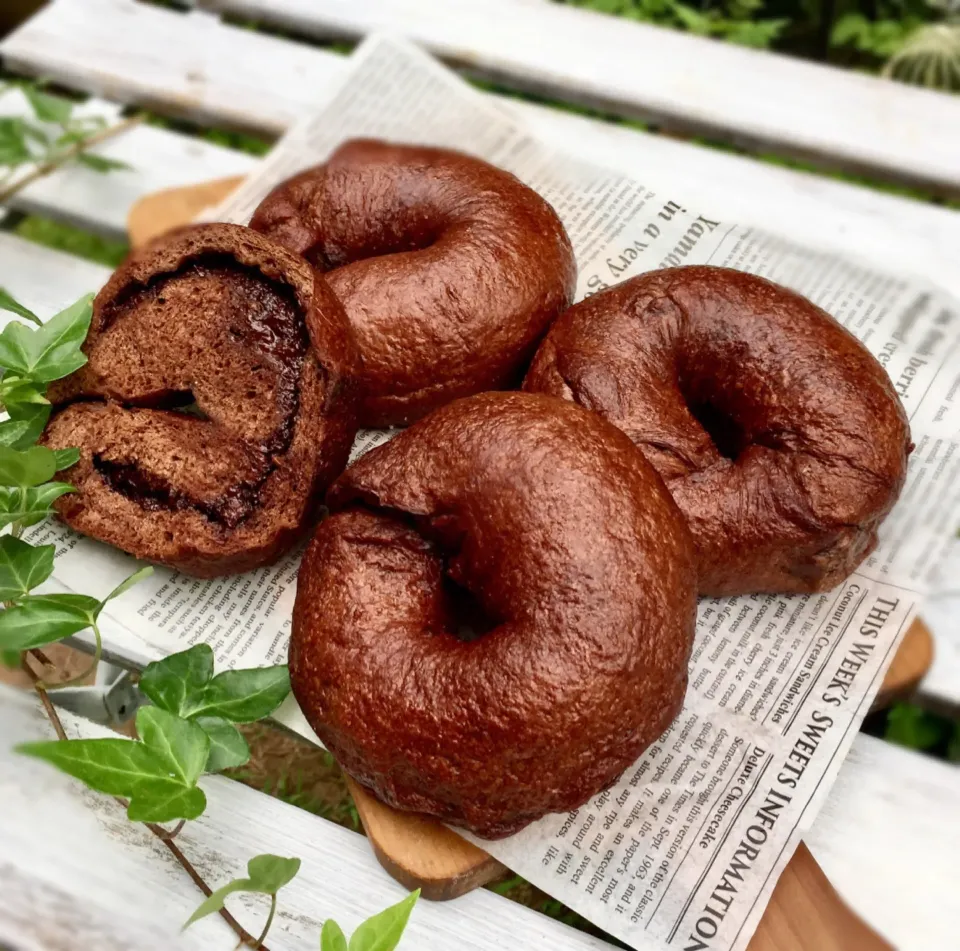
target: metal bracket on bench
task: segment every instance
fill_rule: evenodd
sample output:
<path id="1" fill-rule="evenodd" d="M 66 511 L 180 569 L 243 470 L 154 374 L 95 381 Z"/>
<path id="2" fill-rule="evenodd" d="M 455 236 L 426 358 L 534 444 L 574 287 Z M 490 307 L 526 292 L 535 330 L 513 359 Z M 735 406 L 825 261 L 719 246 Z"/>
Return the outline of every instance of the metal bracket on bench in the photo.
<path id="1" fill-rule="evenodd" d="M 122 726 L 132 718 L 143 701 L 143 697 L 135 682 L 135 675 L 129 670 L 102 661 L 98 666 L 95 683 L 88 686 L 69 687 L 50 691 L 49 695 L 55 704 L 85 719 L 114 728 Z"/>

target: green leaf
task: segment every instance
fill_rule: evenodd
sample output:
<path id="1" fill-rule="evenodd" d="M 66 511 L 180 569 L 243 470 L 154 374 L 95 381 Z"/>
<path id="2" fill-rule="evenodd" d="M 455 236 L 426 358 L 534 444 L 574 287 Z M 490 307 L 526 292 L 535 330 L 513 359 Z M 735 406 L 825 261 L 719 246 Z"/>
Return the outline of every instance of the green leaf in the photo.
<path id="1" fill-rule="evenodd" d="M 420 889 L 413 892 L 400 902 L 369 918 L 358 927 L 351 937 L 349 944 L 349 951 L 393 951 L 399 944 L 413 908 L 420 894 Z"/>
<path id="2" fill-rule="evenodd" d="M 141 581 L 152 575 L 154 571 L 153 567 L 148 565 L 141 568 L 134 572 L 125 579 L 106 596 L 100 603 L 100 611 L 110 601 L 118 598 Z M 67 452 L 74 450 L 64 450 Z"/>
<path id="3" fill-rule="evenodd" d="M 901 702 L 894 705 L 887 714 L 887 722 L 884 738 L 890 741 L 916 749 L 924 750 L 936 747 L 943 738 L 945 721 L 911 704 Z"/>
<path id="4" fill-rule="evenodd" d="M 33 546 L 11 535 L 7 534 L 0 537 L 0 601 L 12 601 L 24 595 L 47 579 L 52 574 L 55 549 L 55 545 Z"/>
<path id="5" fill-rule="evenodd" d="M 32 381 L 8 373 L 0 381 L 0 400 L 9 411 L 11 406 L 32 405 L 49 405 L 43 391 Z"/>
<path id="6" fill-rule="evenodd" d="M 32 154 L 27 144 L 25 123 L 21 118 L 1 117 L 0 122 L 0 166 L 7 166 L 14 167 L 29 161 L 33 158 Z"/>
<path id="7" fill-rule="evenodd" d="M 241 878 L 233 880 L 210 894 L 197 908 L 182 926 L 183 931 L 196 921 L 221 910 L 227 897 L 235 892 L 250 891 L 250 883 L 248 879 Z"/>
<path id="8" fill-rule="evenodd" d="M 21 666 L 21 652 L 14 650 L 0 650 L 0 661 L 6 668 L 15 669 Z"/>
<path id="9" fill-rule="evenodd" d="M 25 650 L 42 646 L 65 638 L 92 626 L 99 603 L 96 599 L 77 594 L 52 594 L 26 597 L 19 603 L 0 612 L 0 649 L 13 650 Z"/>
<path id="10" fill-rule="evenodd" d="M 11 418 L 0 424 L 0 444 L 15 449 L 25 449 L 34 444 L 42 432 L 49 418 L 52 408 L 47 402 L 42 404 L 32 403 L 15 403 L 6 405 Z"/>
<path id="11" fill-rule="evenodd" d="M 207 760 L 210 744 L 209 738 L 198 725 L 153 706 L 145 706 L 138 710 L 136 718 L 137 732 L 143 744 L 173 777 L 186 787 L 195 786 Z"/>
<path id="12" fill-rule="evenodd" d="M 38 325 L 42 323 L 39 317 L 28 308 L 20 303 L 5 289 L 0 286 L 0 310 L 13 312 L 20 316 L 30 320 Z"/>
<path id="13" fill-rule="evenodd" d="M 200 787 L 185 788 L 171 780 L 154 780 L 142 784 L 130 798 L 127 814 L 130 821 L 151 822 L 165 822 L 182 819 L 197 819 L 206 809 L 206 796 Z"/>
<path id="14" fill-rule="evenodd" d="M 332 919 L 327 919 L 324 923 L 321 933 L 320 946 L 321 951 L 348 951 L 348 946 L 344 935 L 339 925 Z"/>
<path id="15" fill-rule="evenodd" d="M 129 798 L 128 817 L 135 821 L 163 822 L 181 818 L 192 819 L 202 814 L 206 804 L 205 796 L 199 788 L 188 788 L 168 774 L 166 768 L 144 744 L 128 740 L 110 739 L 73 740 L 21 744 L 15 749 L 19 752 L 48 762 L 99 792 Z"/>
<path id="16" fill-rule="evenodd" d="M 44 129 L 28 122 L 24 122 L 24 133 L 27 139 L 33 141 L 45 149 L 49 147 L 50 137 Z"/>
<path id="17" fill-rule="evenodd" d="M 40 446 L 35 446 L 22 451 L 0 447 L 0 485 L 11 486 L 37 486 L 49 481 L 57 470 L 57 461 L 52 449 Z"/>
<path id="18" fill-rule="evenodd" d="M 241 766 L 249 761 L 250 751 L 246 741 L 235 725 L 222 718 L 216 717 L 200 717 L 195 722 L 207 735 L 210 741 L 210 746 L 204 773 L 218 772 L 228 768 Z"/>
<path id="19" fill-rule="evenodd" d="M 143 671 L 139 686 L 155 705 L 178 716 L 184 716 L 188 706 L 188 699 L 200 694 L 213 676 L 214 666 L 213 650 L 206 644 L 199 644 L 187 650 L 173 654 L 164 659 L 149 664 Z"/>
<path id="20" fill-rule="evenodd" d="M 66 483 L 50 482 L 40 486 L 21 488 L 0 486 L 0 528 L 18 522 L 27 527 L 35 524 L 51 514 L 52 503 L 63 495 L 75 491 L 74 487 Z"/>
<path id="21" fill-rule="evenodd" d="M 61 471 L 70 467 L 77 463 L 80 457 L 80 451 L 78 448 L 54 449 L 56 471 Z"/>
<path id="22" fill-rule="evenodd" d="M 248 890 L 274 895 L 298 874 L 302 861 L 298 858 L 285 858 L 268 854 L 263 854 L 248 860 L 248 877 L 252 887 Z"/>
<path id="23" fill-rule="evenodd" d="M 143 745 L 128 739 L 108 738 L 25 743 L 16 747 L 17 752 L 47 761 L 97 791 L 111 795 L 127 796 L 141 782 L 165 779 L 163 770 Z"/>
<path id="24" fill-rule="evenodd" d="M 77 162 L 99 173 L 105 173 L 115 170 L 130 170 L 132 167 L 127 163 L 119 160 L 111 159 L 101 155 L 87 152 L 81 152 L 75 156 Z"/>
<path id="25" fill-rule="evenodd" d="M 256 721 L 270 715 L 286 698 L 290 690 L 289 670 L 284 665 L 224 672 L 213 678 L 199 695 L 187 698 L 185 708 L 181 711 L 183 716 L 194 717 L 202 715 L 222 717 L 233 722 L 243 723 Z"/>
<path id="26" fill-rule="evenodd" d="M 19 322 L 10 322 L 0 334 L 0 365 L 20 375 L 41 382 L 49 382 L 68 375 L 86 363 L 86 356 L 79 350 L 87 334 L 92 316 L 92 295 L 87 295 L 34 330 Z"/>
<path id="27" fill-rule="evenodd" d="M 183 930 L 198 920 L 220 910 L 223 906 L 225 898 L 236 892 L 250 892 L 274 895 L 296 875 L 299 870 L 301 862 L 298 858 L 287 859 L 271 855 L 262 855 L 252 858 L 248 863 L 248 877 L 233 880 L 215 891 L 203 902 L 197 908 L 183 926 Z"/>
<path id="28" fill-rule="evenodd" d="M 22 91 L 32 107 L 37 120 L 64 125 L 69 121 L 75 104 L 69 99 L 42 92 L 31 84 L 23 84 Z"/>

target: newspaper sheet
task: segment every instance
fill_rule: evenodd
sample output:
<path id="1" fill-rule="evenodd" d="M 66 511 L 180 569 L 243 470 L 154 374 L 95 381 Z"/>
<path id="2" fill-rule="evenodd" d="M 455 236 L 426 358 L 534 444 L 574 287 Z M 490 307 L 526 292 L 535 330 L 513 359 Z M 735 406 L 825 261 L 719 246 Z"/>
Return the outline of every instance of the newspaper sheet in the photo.
<path id="1" fill-rule="evenodd" d="M 701 600 L 686 705 L 674 724 L 616 785 L 570 815 L 550 815 L 509 839 L 483 846 L 510 867 L 634 948 L 745 949 L 781 871 L 823 800 L 957 522 L 960 487 L 960 306 L 924 282 L 877 272 L 862 264 L 725 222 L 648 182 L 558 156 L 531 138 L 503 106 L 478 93 L 424 54 L 397 40 L 375 36 L 355 54 L 351 73 L 320 110 L 295 126 L 242 188 L 213 217 L 245 223 L 262 196 L 280 179 L 322 160 L 348 137 L 367 136 L 456 147 L 510 170 L 550 200 L 563 219 L 577 250 L 580 298 L 651 268 L 696 263 L 730 266 L 768 277 L 808 295 L 856 334 L 886 367 L 909 414 L 916 444 L 903 497 L 883 528 L 881 546 L 855 574 L 833 591 L 807 597 L 754 596 Z M 109 606 L 105 637 L 112 650 L 143 661 L 203 641 L 213 646 L 221 666 L 251 666 L 285 661 L 298 562 L 296 556 L 247 575 L 202 582 L 165 569 Z M 30 541 L 57 543 L 55 586 L 63 590 L 106 591 L 130 570 L 132 560 L 50 522 L 35 529 Z M 390 432 L 367 431 L 357 440 L 356 455 L 390 437 Z M 295 710 L 289 722 L 310 733 Z"/>

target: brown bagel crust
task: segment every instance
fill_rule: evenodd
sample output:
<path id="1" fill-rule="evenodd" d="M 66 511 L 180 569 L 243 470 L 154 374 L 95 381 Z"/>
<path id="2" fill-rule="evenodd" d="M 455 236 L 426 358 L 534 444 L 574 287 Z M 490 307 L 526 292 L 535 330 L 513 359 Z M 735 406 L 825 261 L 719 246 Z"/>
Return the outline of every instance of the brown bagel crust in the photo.
<path id="1" fill-rule="evenodd" d="M 163 563 L 202 578 L 243 571 L 272 562 L 296 542 L 310 523 L 320 494 L 345 465 L 357 427 L 359 355 L 342 307 L 319 275 L 303 260 L 248 227 L 212 224 L 187 228 L 161 238 L 130 256 L 95 298 L 91 329 L 83 349 L 90 360 L 82 369 L 52 386 L 49 395 L 57 406 L 43 439 L 52 448 L 81 447 L 81 460 L 63 475 L 78 490 L 55 503 L 60 515 L 72 528 L 145 559 Z M 171 410 L 195 400 L 199 415 Z"/>
<path id="2" fill-rule="evenodd" d="M 276 187 L 257 208 L 250 225 L 304 256 L 324 272 L 352 322 L 363 355 L 366 396 L 361 423 L 370 426 L 406 424 L 456 397 L 517 385 L 537 343 L 553 319 L 573 301 L 577 269 L 569 239 L 552 206 L 512 175 L 475 158 L 447 150 L 355 140 L 340 147 L 326 164 L 307 171 Z"/>
<path id="3" fill-rule="evenodd" d="M 768 280 L 730 269 L 693 266 L 651 272 L 625 282 L 572 307 L 555 323 L 531 364 L 523 388 L 565 397 L 604 416 L 626 432 L 658 470 L 688 520 L 697 546 L 701 594 L 726 595 L 753 592 L 812 592 L 833 588 L 876 547 L 878 526 L 894 504 L 904 483 L 910 438 L 906 415 L 884 369 L 853 335 L 809 300 Z"/>
<path id="4" fill-rule="evenodd" d="M 321 524 L 300 568 L 290 653 L 292 687 L 306 718 L 346 771 L 392 806 L 432 814 L 490 839 L 508 835 L 548 812 L 572 810 L 614 782 L 668 726 L 682 707 L 695 619 L 695 557 L 689 531 L 661 481 L 626 436 L 598 417 L 550 396 L 490 392 L 450 403 L 353 464 L 327 493 L 334 514 Z M 457 638 L 460 623 L 472 620 L 474 631 L 488 630 L 469 642 Z"/>

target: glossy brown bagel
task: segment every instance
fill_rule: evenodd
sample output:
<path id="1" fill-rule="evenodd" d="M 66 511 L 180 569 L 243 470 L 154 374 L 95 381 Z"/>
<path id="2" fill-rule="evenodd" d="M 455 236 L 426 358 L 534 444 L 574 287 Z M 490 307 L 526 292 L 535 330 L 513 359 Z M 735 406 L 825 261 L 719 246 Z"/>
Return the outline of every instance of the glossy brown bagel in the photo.
<path id="1" fill-rule="evenodd" d="M 202 578 L 243 571 L 271 562 L 295 543 L 310 523 L 320 493 L 343 468 L 357 427 L 359 356 L 341 305 L 308 263 L 249 228 L 214 223 L 188 228 L 161 238 L 129 257 L 95 298 L 91 329 L 83 348 L 89 363 L 49 390 L 56 408 L 43 439 L 51 448 L 80 447 L 81 459 L 64 476 L 78 491 L 57 501 L 58 513 L 72 528 L 147 560 L 161 562 Z"/>
<path id="2" fill-rule="evenodd" d="M 658 470 L 687 518 L 697 546 L 701 594 L 724 595 L 752 592 L 810 592 L 831 589 L 856 568 L 877 544 L 877 528 L 900 494 L 911 444 L 906 415 L 884 370 L 861 343 L 828 314 L 800 295 L 761 278 L 733 270 L 709 267 L 687 267 L 651 272 L 620 284 L 571 308 L 553 326 L 529 369 L 523 388 L 566 397 L 600 414 L 625 431 Z"/>
<path id="3" fill-rule="evenodd" d="M 655 472 L 623 434 L 594 414 L 549 396 L 491 392 L 450 403 L 349 467 L 327 494 L 333 514 L 321 524 L 300 568 L 290 653 L 292 687 L 306 718 L 346 771 L 392 806 L 432 814 L 490 839 L 512 833 L 546 813 L 573 809 L 615 781 L 667 727 L 682 706 L 695 618 L 694 552 L 684 520 Z"/>
<path id="4" fill-rule="evenodd" d="M 568 236 L 551 206 L 512 175 L 473 157 L 446 150 L 359 140 L 346 143 L 325 163 L 278 186 L 259 206 L 249 224 L 305 257 L 324 273 L 345 307 L 362 350 L 366 395 L 361 423 L 370 426 L 406 424 L 456 397 L 517 384 L 538 342 L 553 319 L 572 302 L 577 270 Z"/>

